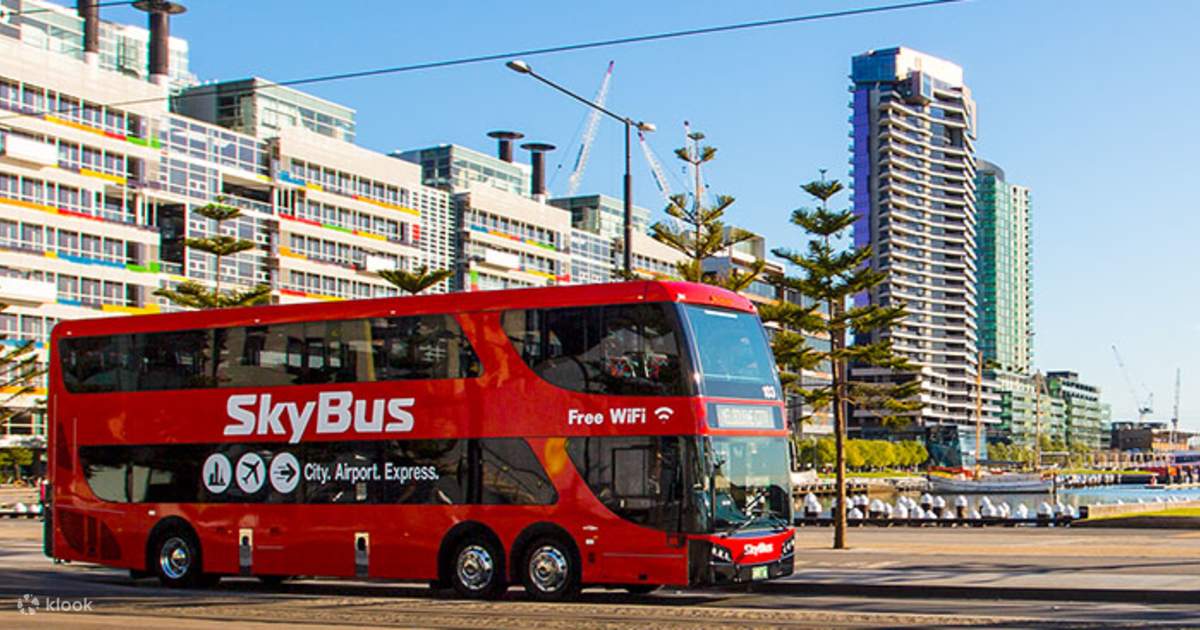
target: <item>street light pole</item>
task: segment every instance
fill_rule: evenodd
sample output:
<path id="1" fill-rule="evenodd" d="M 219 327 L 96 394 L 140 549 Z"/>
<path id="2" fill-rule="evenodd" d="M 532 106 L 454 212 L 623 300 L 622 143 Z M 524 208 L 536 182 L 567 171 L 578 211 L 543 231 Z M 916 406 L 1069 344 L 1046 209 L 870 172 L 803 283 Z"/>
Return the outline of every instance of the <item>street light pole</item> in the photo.
<path id="1" fill-rule="evenodd" d="M 633 214 L 631 164 L 631 131 L 634 126 L 643 131 L 653 132 L 656 128 L 653 124 L 645 122 L 636 122 L 626 116 L 622 116 L 596 104 L 558 84 L 536 73 L 525 61 L 514 60 L 506 63 L 508 68 L 521 74 L 526 74 L 562 93 L 624 124 L 625 130 L 625 139 L 624 152 L 625 168 L 623 182 L 624 271 L 627 278 L 632 276 L 632 259 Z"/>
<path id="2" fill-rule="evenodd" d="M 632 250 L 633 220 L 632 197 L 631 160 L 631 121 L 628 117 L 624 120 L 625 134 L 624 154 L 625 164 L 625 169 L 623 181 L 623 202 L 624 206 L 623 225 L 624 230 L 623 265 L 626 280 L 632 279 L 633 259 Z"/>

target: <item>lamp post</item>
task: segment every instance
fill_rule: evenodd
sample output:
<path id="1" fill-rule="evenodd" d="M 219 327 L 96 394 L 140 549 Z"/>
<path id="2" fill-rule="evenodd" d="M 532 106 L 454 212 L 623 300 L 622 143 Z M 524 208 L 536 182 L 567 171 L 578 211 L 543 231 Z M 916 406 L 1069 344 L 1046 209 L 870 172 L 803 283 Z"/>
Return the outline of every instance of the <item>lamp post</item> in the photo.
<path id="1" fill-rule="evenodd" d="M 624 271 L 627 278 L 632 276 L 632 245 L 633 223 L 631 165 L 631 130 L 635 127 L 642 131 L 651 132 L 657 128 L 652 124 L 642 121 L 635 121 L 628 117 L 619 115 L 594 103 L 533 71 L 527 63 L 521 60 L 514 60 L 506 63 L 508 68 L 518 73 L 527 75 L 576 100 L 622 123 L 625 129 L 624 159 L 625 165 L 623 193 L 624 217 L 623 221 L 624 233 Z"/>

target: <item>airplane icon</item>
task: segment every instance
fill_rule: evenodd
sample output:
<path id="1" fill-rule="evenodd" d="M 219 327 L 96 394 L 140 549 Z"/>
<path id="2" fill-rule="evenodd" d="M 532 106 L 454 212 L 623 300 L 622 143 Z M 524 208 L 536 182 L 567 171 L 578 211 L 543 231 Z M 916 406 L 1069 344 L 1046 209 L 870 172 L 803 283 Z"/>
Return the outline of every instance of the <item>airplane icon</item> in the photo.
<path id="1" fill-rule="evenodd" d="M 245 474 L 242 475 L 241 480 L 245 485 L 251 485 L 249 479 L 253 476 L 253 485 L 257 486 L 261 484 L 260 467 L 262 463 L 260 459 L 255 461 L 243 461 L 242 463 Z"/>

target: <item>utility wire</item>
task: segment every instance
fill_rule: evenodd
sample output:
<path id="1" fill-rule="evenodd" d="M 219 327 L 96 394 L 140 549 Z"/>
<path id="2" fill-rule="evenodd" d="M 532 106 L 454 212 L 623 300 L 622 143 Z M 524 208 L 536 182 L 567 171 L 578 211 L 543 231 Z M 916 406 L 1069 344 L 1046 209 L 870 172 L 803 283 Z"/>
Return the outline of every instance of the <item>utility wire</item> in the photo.
<path id="1" fill-rule="evenodd" d="M 50 12 L 59 13 L 61 8 L 69 10 L 69 7 L 60 7 L 58 8 L 38 8 L 15 11 L 8 13 L 0 13 L 3 17 L 15 17 Z M 103 2 L 97 3 L 94 7 L 99 8 L 119 6 L 133 5 L 136 0 L 124 0 L 126 1 Z"/>
<path id="2" fill-rule="evenodd" d="M 389 67 L 315 76 L 271 83 L 263 86 L 254 86 L 221 94 L 230 96 L 243 94 L 270 87 L 286 87 L 312 84 L 466 65 L 524 57 L 528 57 L 698 36 L 863 15 L 942 5 L 962 3 L 968 0 L 922 0 L 906 3 L 875 6 L 780 18 L 673 31 L 514 51 Z M 74 106 L 67 108 L 1 116 L 0 120 L 80 110 L 83 106 Z M 112 102 L 104 106 L 110 107 L 143 104 L 170 100 L 170 96 Z M 215 93 L 217 85 L 206 91 L 204 86 L 190 91 L 187 97 L 202 96 Z"/>

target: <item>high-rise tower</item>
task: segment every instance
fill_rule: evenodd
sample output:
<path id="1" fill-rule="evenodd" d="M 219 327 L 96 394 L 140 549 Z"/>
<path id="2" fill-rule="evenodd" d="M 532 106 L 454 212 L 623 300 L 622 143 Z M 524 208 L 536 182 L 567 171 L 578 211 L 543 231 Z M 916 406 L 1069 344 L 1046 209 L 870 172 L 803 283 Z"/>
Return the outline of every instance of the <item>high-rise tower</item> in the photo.
<path id="1" fill-rule="evenodd" d="M 856 246 L 872 245 L 871 267 L 888 272 L 887 279 L 873 290 L 857 297 L 858 302 L 905 306 L 909 317 L 886 334 L 892 339 L 895 350 L 919 367 L 922 408 L 916 413 L 917 427 L 936 425 L 975 425 L 978 360 L 975 159 L 976 112 L 960 66 L 903 47 L 856 55 L 852 62 L 853 205 L 858 217 L 853 230 Z M 865 431 L 876 425 L 872 409 L 856 409 L 854 418 Z M 854 369 L 857 379 L 886 379 L 892 376 L 884 370 Z M 961 440 L 963 454 L 973 448 L 967 445 L 970 432 L 949 430 L 946 438 Z M 983 417 L 994 411 L 990 382 Z"/>
<path id="2" fill-rule="evenodd" d="M 978 256 L 979 344 L 986 362 L 991 362 L 1000 370 L 1024 374 L 1030 371 L 1032 355 L 1031 341 L 1032 331 L 1030 192 L 1028 188 L 1009 183 L 1003 170 L 990 162 L 979 160 L 975 181 L 977 190 L 978 242 Z"/>

